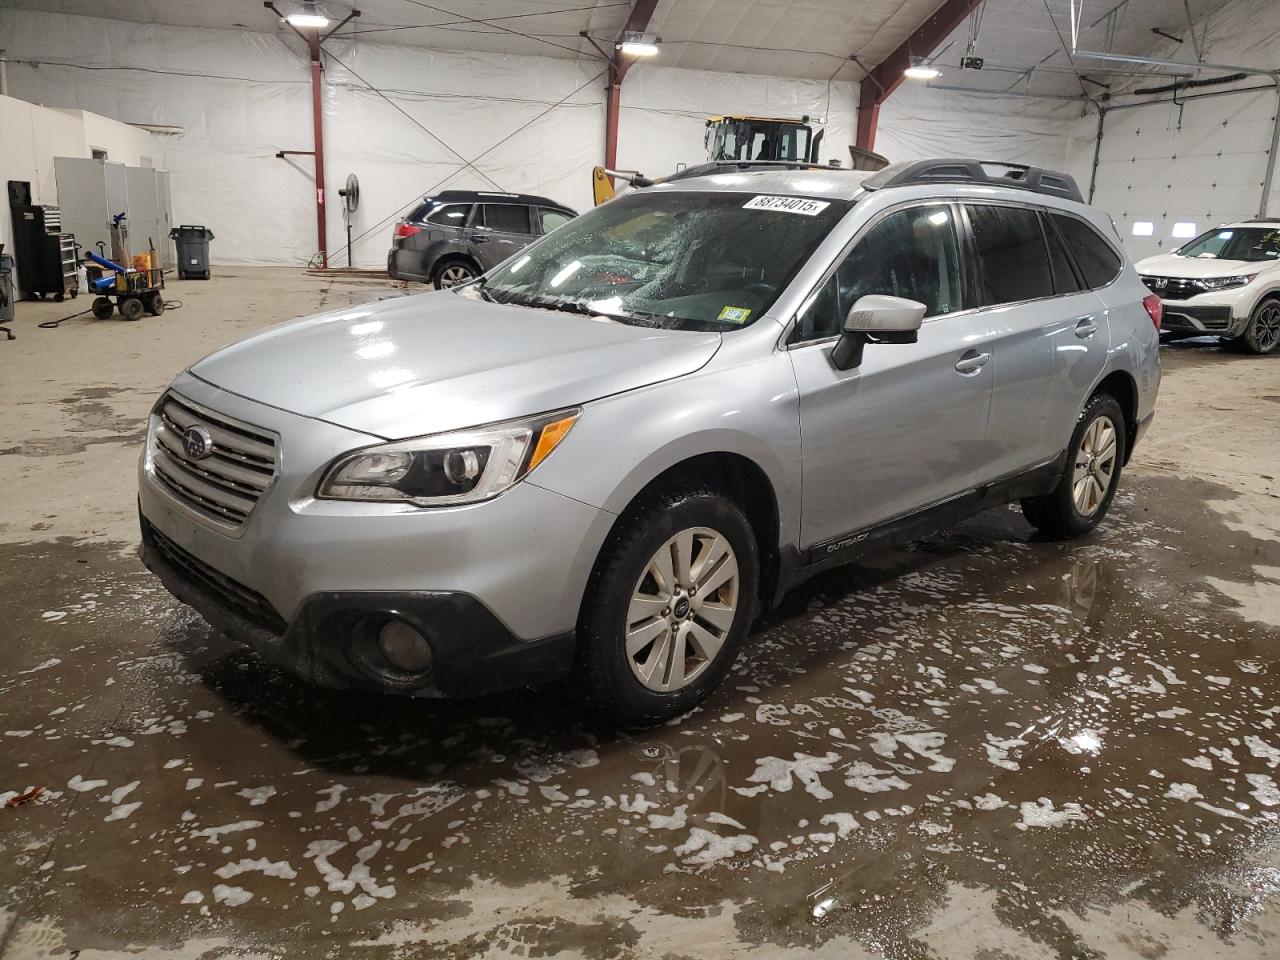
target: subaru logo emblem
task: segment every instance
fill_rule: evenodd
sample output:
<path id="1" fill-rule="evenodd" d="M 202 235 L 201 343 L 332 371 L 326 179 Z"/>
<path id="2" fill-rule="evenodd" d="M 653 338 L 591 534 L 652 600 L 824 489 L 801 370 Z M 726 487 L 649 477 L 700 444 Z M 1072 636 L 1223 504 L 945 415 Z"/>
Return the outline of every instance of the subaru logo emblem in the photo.
<path id="1" fill-rule="evenodd" d="M 192 460 L 201 460 L 211 455 L 214 449 L 213 439 L 210 433 L 205 427 L 196 425 L 188 428 L 183 435 L 184 450 L 188 458 Z"/>

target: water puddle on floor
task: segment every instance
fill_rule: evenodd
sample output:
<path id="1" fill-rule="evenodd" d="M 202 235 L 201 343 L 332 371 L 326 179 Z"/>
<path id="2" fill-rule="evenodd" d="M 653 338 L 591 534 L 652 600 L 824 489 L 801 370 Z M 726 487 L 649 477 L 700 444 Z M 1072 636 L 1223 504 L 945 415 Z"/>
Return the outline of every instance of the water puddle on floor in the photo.
<path id="1" fill-rule="evenodd" d="M 1275 955 L 1278 925 L 1265 911 L 1280 885 L 1280 669 L 1272 665 L 1280 629 L 1242 618 L 1238 603 L 1212 583 L 1252 583 L 1255 565 L 1280 567 L 1280 544 L 1232 529 L 1204 503 L 1231 500 L 1225 489 L 1183 480 L 1130 477 L 1110 521 L 1090 539 L 1069 544 L 1035 542 L 1017 510 L 994 511 L 947 534 L 811 581 L 757 628 L 724 687 L 688 719 L 644 733 L 624 733 L 581 716 L 558 690 L 449 704 L 310 690 L 219 638 L 118 549 L 62 543 L 1 546 L 0 607 L 11 640 L 0 649 L 0 798 L 43 785 L 44 795 L 0 814 L 0 910 L 21 911 L 8 945 L 13 956 L 163 943 L 183 956 L 220 956 L 237 946 L 296 956 L 352 956 L 339 946 L 360 940 L 370 955 L 726 956 L 765 943 L 770 957 L 824 947 L 834 956 L 1080 957 L 1124 952 L 1157 958 L 1192 936 L 1243 956 Z"/>

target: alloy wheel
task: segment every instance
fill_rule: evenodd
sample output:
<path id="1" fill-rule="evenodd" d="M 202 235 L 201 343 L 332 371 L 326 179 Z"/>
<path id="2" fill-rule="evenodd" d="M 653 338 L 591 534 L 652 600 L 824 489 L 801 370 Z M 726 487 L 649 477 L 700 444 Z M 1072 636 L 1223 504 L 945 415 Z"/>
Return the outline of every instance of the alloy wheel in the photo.
<path id="1" fill-rule="evenodd" d="M 456 264 L 447 266 L 440 274 L 440 285 L 443 290 L 471 281 L 475 275 L 469 268 Z"/>
<path id="2" fill-rule="evenodd" d="M 625 653 L 635 677 L 648 689 L 660 692 L 679 691 L 694 681 L 711 664 L 729 636 L 739 601 L 739 572 L 737 556 L 726 538 L 710 528 L 698 527 L 679 531 L 654 553 L 636 583 L 626 612 Z"/>
<path id="3" fill-rule="evenodd" d="M 1117 468 L 1117 430 L 1115 424 L 1109 416 L 1099 416 L 1089 425 L 1084 434 L 1075 461 L 1072 480 L 1072 495 L 1076 510 L 1084 517 L 1089 517 L 1096 513 L 1106 497 Z"/>
<path id="4" fill-rule="evenodd" d="M 1270 352 L 1280 341 L 1280 304 L 1270 302 L 1261 307 L 1254 321 L 1255 327 L 1254 338 L 1260 352 Z"/>

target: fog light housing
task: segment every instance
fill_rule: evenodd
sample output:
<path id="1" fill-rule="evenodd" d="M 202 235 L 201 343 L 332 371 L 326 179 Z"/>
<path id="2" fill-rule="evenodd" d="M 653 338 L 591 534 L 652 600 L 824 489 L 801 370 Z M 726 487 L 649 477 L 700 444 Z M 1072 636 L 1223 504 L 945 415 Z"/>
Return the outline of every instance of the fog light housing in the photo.
<path id="1" fill-rule="evenodd" d="M 378 648 L 382 656 L 393 669 L 406 673 L 423 674 L 431 670 L 434 660 L 432 649 L 426 638 L 415 628 L 400 620 L 390 620 L 383 624 L 377 635 Z"/>

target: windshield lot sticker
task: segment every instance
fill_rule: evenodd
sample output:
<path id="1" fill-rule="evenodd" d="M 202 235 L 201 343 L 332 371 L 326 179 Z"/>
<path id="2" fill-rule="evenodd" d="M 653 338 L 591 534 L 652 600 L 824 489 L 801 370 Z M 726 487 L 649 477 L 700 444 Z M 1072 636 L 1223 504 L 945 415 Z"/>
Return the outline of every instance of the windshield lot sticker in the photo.
<path id="1" fill-rule="evenodd" d="M 815 216 L 830 205 L 829 202 L 812 200 L 804 198 L 787 196 L 756 196 L 743 205 L 743 209 L 753 209 L 770 210 L 793 213 L 809 216 Z"/>
<path id="2" fill-rule="evenodd" d="M 751 313 L 751 309 L 734 306 L 725 306 L 721 311 L 718 317 L 719 320 L 731 323 L 740 324 L 744 324 Z"/>

